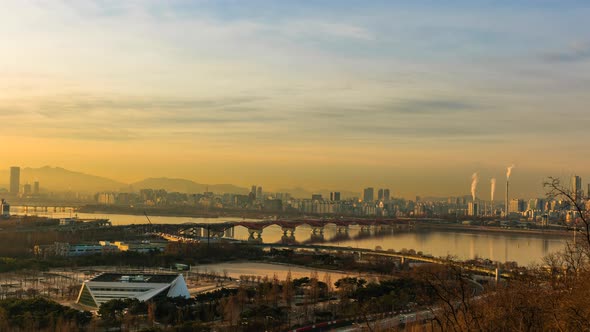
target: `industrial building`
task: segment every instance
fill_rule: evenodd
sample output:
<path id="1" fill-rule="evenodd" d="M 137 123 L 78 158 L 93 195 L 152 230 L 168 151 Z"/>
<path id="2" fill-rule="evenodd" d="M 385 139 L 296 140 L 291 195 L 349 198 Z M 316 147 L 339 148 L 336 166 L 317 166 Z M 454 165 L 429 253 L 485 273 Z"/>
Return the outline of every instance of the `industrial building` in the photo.
<path id="1" fill-rule="evenodd" d="M 83 283 L 77 299 L 77 303 L 94 308 L 99 308 L 101 304 L 114 299 L 127 299 L 134 298 L 140 301 L 147 301 L 159 297 L 178 297 L 189 298 L 190 295 L 184 279 L 181 274 L 145 274 L 139 275 L 115 273 L 103 273 Z"/>

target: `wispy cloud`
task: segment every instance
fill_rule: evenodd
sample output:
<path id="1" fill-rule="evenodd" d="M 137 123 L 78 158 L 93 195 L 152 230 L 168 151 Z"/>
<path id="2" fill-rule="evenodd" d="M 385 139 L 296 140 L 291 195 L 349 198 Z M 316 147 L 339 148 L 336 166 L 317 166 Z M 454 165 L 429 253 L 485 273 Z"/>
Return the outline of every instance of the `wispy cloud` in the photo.
<path id="1" fill-rule="evenodd" d="M 465 113 L 477 111 L 480 111 L 486 108 L 481 102 L 474 102 L 466 100 L 468 98 L 459 99 L 443 98 L 441 99 L 410 99 L 394 101 L 388 111 L 395 113 L 401 113 L 419 115 L 438 115 L 443 116 L 458 113 Z"/>
<path id="2" fill-rule="evenodd" d="M 548 53 L 543 56 L 544 59 L 550 62 L 578 62 L 583 61 L 590 60 L 590 42 L 578 42 L 563 50 L 555 52 Z"/>

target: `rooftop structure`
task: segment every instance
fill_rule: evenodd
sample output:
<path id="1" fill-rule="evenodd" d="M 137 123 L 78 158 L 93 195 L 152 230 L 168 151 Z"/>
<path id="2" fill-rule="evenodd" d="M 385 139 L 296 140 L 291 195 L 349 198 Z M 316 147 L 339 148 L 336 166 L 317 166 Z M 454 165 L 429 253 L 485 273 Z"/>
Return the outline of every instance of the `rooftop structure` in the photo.
<path id="1" fill-rule="evenodd" d="M 90 307 L 97 308 L 104 303 L 114 299 L 125 299 L 134 298 L 140 301 L 147 301 L 158 296 L 190 298 L 190 295 L 183 276 L 179 274 L 140 274 L 103 273 L 90 280 L 84 282 L 80 290 L 77 303 Z"/>

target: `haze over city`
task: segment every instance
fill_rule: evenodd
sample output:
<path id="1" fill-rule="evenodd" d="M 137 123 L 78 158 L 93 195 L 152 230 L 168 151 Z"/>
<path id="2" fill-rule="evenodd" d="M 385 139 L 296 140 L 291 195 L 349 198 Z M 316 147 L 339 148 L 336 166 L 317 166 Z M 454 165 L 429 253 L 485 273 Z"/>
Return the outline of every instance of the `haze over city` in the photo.
<path id="1" fill-rule="evenodd" d="M 478 171 L 486 198 L 491 176 L 501 180 L 509 164 L 517 165 L 513 179 L 513 195 L 532 198 L 543 194 L 542 181 L 547 176 L 589 176 L 585 136 L 590 120 L 587 106 L 589 101 L 590 41 L 587 35 L 590 10 L 582 1 L 488 2 L 442 2 L 339 1 L 337 7 L 328 1 L 301 2 L 289 1 L 104 1 L 96 2 L 66 1 L 38 2 L 6 1 L 0 14 L 0 75 L 0 94 L 4 161 L 0 168 L 56 166 L 130 183 L 149 177 L 179 177 L 210 184 L 229 183 L 248 188 L 254 182 L 273 190 L 292 187 L 360 191 L 367 186 L 390 187 L 396 196 L 469 194 L 471 174 Z"/>
<path id="2" fill-rule="evenodd" d="M 590 321 L 590 155 L 587 151 L 590 122 L 590 1 L 586 0 L 310 0 L 0 0 L 0 331 L 269 332 L 302 332 L 589 331 Z"/>

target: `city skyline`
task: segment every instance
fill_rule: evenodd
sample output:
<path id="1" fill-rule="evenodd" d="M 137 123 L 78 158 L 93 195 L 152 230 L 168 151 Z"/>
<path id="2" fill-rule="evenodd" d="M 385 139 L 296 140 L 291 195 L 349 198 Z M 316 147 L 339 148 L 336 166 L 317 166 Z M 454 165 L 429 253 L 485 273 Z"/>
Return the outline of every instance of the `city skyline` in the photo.
<path id="1" fill-rule="evenodd" d="M 518 167 L 510 188 L 515 196 L 532 197 L 542 195 L 541 181 L 548 176 L 589 178 L 586 169 L 590 161 L 583 138 L 590 123 L 587 107 L 589 103 L 590 42 L 583 32 L 588 30 L 589 4 L 580 1 L 460 2 L 448 4 L 432 1 L 406 3 L 341 1 L 337 7 L 328 2 L 262 1 L 235 2 L 217 1 L 39 2 L 5 1 L 0 18 L 1 53 L 0 116 L 3 121 L 3 149 L 11 162 L 0 165 L 55 165 L 129 183 L 148 177 L 168 176 L 208 183 L 232 183 L 245 187 L 255 182 L 269 188 L 299 187 L 361 191 L 365 186 L 390 187 L 396 195 L 411 197 L 417 194 L 445 195 L 469 192 L 470 174 L 478 171 L 483 183 L 495 176 L 500 194 L 505 166 L 515 163 Z"/>
<path id="2" fill-rule="evenodd" d="M 78 186 L 72 191 L 85 193 L 96 192 L 127 192 L 132 189 L 136 191 L 140 189 L 163 189 L 169 185 L 178 186 L 178 181 L 187 181 L 195 185 L 203 186 L 203 190 L 179 190 L 188 193 L 209 192 L 209 186 L 221 186 L 212 192 L 219 194 L 224 193 L 255 192 L 255 197 L 259 197 L 263 193 L 272 193 L 291 194 L 290 189 L 299 192 L 305 191 L 310 195 L 316 193 L 323 193 L 332 200 L 333 194 L 337 194 L 338 200 L 342 191 L 343 197 L 348 199 L 355 197 L 364 201 L 368 200 L 381 201 L 390 198 L 402 198 L 412 200 L 418 196 L 445 199 L 451 197 L 474 197 L 478 200 L 487 201 L 492 199 L 491 194 L 492 185 L 488 183 L 479 184 L 479 175 L 472 174 L 470 181 L 463 181 L 471 183 L 471 187 L 465 191 L 450 192 L 439 194 L 432 194 L 432 192 L 411 192 L 411 194 L 404 194 L 383 183 L 374 185 L 372 187 L 350 188 L 333 187 L 329 188 L 305 187 L 272 187 L 257 185 L 248 186 L 237 183 L 226 184 L 200 183 L 192 179 L 185 179 L 162 176 L 163 177 L 150 177 L 136 183 L 126 182 L 116 182 L 115 180 L 56 167 L 46 166 L 39 168 L 12 166 L 7 170 L 5 181 L 0 178 L 0 186 L 6 186 L 5 190 L 14 196 L 14 190 L 22 192 L 26 190 L 24 186 L 29 185 L 29 191 L 39 194 L 39 177 L 42 177 L 50 183 L 49 190 L 60 192 L 73 190 L 67 177 L 73 175 Z M 590 192 L 590 183 L 577 174 L 570 174 L 561 178 L 562 183 L 567 187 L 575 186 L 588 196 Z M 545 189 L 540 182 L 536 189 L 539 194 L 523 195 L 522 184 L 519 180 L 515 182 L 519 185 L 513 193 L 513 177 L 510 176 L 511 187 L 509 200 L 516 198 L 530 199 L 545 197 Z M 495 194 L 495 201 L 507 202 L 505 197 L 499 194 L 506 189 L 506 178 L 500 178 L 499 187 L 496 183 L 497 178 L 490 178 L 494 179 L 493 190 Z M 144 181 L 151 180 L 171 181 L 172 183 L 147 185 Z M 34 171 L 34 175 L 23 176 L 25 181 L 21 181 L 21 167 L 25 172 Z M 68 183 L 68 187 L 55 187 L 60 183 Z M 88 189 L 81 189 L 89 179 L 93 179 L 87 185 Z M 511 165 L 509 172 L 513 172 L 514 165 Z M 584 185 L 588 188 L 589 192 L 584 192 Z M 297 198 L 304 198 L 304 196 L 295 194 Z M 436 184 L 430 188 L 436 190 Z M 103 180 L 109 184 L 99 183 Z M 105 185 L 111 189 L 104 189 Z M 3 170 L 0 166 L 0 175 Z M 103 187 L 99 190 L 96 186 Z M 16 169 L 16 181 L 14 175 Z"/>

